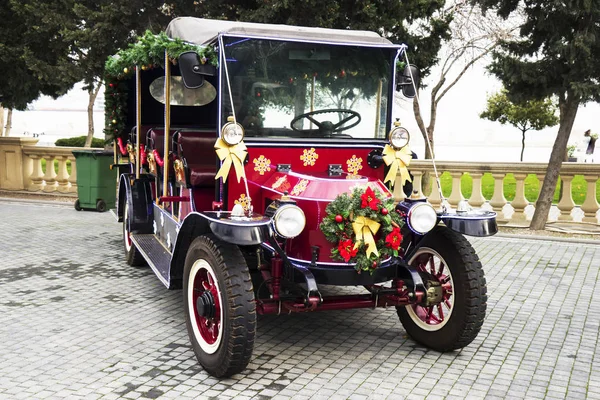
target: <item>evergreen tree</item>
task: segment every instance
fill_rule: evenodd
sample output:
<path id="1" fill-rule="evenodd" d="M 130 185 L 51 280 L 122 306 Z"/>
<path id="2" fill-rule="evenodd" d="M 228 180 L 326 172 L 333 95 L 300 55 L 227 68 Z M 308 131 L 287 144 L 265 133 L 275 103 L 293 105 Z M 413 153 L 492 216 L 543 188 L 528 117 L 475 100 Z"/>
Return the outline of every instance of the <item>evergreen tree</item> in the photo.
<path id="1" fill-rule="evenodd" d="M 494 60 L 489 68 L 503 83 L 511 100 L 518 101 L 533 99 L 542 99 L 554 96 L 558 98 L 560 121 L 558 132 L 549 161 L 548 167 L 530 227 L 534 230 L 544 229 L 549 213 L 554 192 L 574 120 L 579 106 L 590 101 L 600 101 L 600 23 L 600 2 L 596 1 L 519 0 L 473 0 L 487 9 L 492 9 L 505 19 L 517 10 L 524 16 L 525 21 L 520 30 L 520 39 L 503 43 L 499 50 L 494 53 Z"/>
<path id="2" fill-rule="evenodd" d="M 48 2 L 36 0 L 0 0 L 0 7 L 0 40 L 0 93 L 2 106 L 9 109 L 24 110 L 28 104 L 43 94 L 55 98 L 67 92 L 82 77 L 77 67 L 77 61 L 70 56 L 71 43 L 63 34 L 65 27 L 72 22 L 62 13 L 69 0 Z"/>

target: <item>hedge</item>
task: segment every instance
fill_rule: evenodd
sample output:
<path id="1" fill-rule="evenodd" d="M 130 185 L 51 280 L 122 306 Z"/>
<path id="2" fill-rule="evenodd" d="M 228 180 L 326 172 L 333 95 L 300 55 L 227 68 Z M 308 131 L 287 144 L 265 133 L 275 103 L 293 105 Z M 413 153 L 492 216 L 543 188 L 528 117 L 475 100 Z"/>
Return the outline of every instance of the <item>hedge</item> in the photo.
<path id="1" fill-rule="evenodd" d="M 78 136 L 80 137 L 65 138 L 59 139 L 55 142 L 55 146 L 62 147 L 84 147 L 86 139 L 86 136 Z M 104 140 L 96 138 L 93 138 L 91 148 L 104 148 L 105 144 Z"/>

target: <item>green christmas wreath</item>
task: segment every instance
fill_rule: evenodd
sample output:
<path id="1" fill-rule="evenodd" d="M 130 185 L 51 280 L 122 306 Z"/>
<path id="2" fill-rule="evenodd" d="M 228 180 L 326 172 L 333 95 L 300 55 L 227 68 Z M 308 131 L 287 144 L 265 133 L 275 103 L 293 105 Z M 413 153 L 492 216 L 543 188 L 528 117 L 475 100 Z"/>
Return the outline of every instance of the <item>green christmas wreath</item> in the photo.
<path id="1" fill-rule="evenodd" d="M 355 268 L 358 272 L 365 271 L 373 272 L 379 265 L 381 261 L 393 256 L 398 256 L 400 246 L 402 239 L 400 229 L 403 224 L 401 217 L 394 209 L 395 205 L 393 198 L 387 198 L 378 190 L 374 190 L 370 186 L 354 189 L 351 195 L 347 193 L 341 194 L 332 202 L 326 208 L 327 215 L 319 226 L 328 241 L 338 245 L 331 250 L 333 259 L 355 264 Z"/>

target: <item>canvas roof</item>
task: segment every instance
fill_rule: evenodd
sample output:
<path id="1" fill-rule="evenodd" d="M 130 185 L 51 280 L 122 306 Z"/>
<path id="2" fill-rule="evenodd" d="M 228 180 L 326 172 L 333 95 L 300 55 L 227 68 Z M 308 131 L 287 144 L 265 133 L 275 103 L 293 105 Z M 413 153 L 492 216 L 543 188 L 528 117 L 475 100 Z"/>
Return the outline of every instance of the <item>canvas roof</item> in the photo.
<path id="1" fill-rule="evenodd" d="M 166 30 L 167 35 L 172 38 L 179 38 L 187 42 L 201 45 L 205 45 L 215 41 L 219 34 L 235 36 L 266 38 L 289 40 L 335 43 L 349 43 L 361 45 L 380 46 L 396 46 L 390 41 L 382 37 L 377 32 L 306 27 L 272 24 L 265 24 L 231 21 L 205 19 L 190 17 L 180 17 L 171 21 Z"/>

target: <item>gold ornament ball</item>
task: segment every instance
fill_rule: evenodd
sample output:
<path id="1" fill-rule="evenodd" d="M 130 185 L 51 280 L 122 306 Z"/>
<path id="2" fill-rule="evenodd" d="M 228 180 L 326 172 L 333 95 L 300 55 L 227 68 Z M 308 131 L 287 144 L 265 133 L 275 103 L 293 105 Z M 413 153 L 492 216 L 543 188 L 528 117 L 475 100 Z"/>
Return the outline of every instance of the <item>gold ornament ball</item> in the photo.
<path id="1" fill-rule="evenodd" d="M 117 122 L 114 118 L 112 121 L 112 124 L 116 124 Z"/>
<path id="2" fill-rule="evenodd" d="M 124 68 L 123 72 L 126 74 L 128 73 L 128 68 Z"/>
<path id="3" fill-rule="evenodd" d="M 142 65 L 141 69 L 144 71 L 148 68 L 144 65 Z"/>

